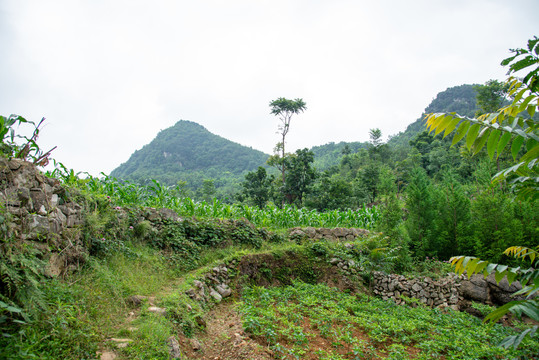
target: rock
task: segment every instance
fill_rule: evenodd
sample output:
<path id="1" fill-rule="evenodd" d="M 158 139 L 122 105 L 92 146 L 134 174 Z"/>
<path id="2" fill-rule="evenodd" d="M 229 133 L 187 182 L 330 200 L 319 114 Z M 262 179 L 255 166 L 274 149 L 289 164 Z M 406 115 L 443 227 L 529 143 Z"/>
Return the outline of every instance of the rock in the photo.
<path id="1" fill-rule="evenodd" d="M 517 300 L 521 300 L 525 298 L 524 296 L 518 296 L 516 297 L 512 296 L 513 293 L 522 289 L 521 285 L 518 281 L 514 281 L 510 286 L 506 276 L 498 283 L 496 282 L 494 274 L 490 274 L 486 279 L 490 292 L 491 297 L 493 302 L 499 305 L 503 305 L 511 301 Z"/>
<path id="2" fill-rule="evenodd" d="M 314 238 L 316 235 L 316 229 L 313 227 L 308 227 L 303 229 L 304 233 L 310 238 Z"/>
<path id="3" fill-rule="evenodd" d="M 207 324 L 203 317 L 201 316 L 196 316 L 195 318 L 195 322 L 196 322 L 198 326 L 204 329 L 206 328 Z"/>
<path id="4" fill-rule="evenodd" d="M 47 265 L 45 269 L 45 273 L 47 276 L 54 277 L 61 275 L 64 272 L 65 268 L 65 264 L 66 260 L 65 257 L 59 254 L 55 253 L 53 253 L 50 257 Z"/>
<path id="5" fill-rule="evenodd" d="M 348 236 L 348 230 L 344 228 L 336 228 L 332 230 L 332 235 L 338 238 L 342 238 L 346 237 L 347 234 Z"/>
<path id="6" fill-rule="evenodd" d="M 301 238 L 305 237 L 307 235 L 300 229 L 294 229 L 289 233 L 289 237 L 292 238 L 296 237 Z"/>
<path id="7" fill-rule="evenodd" d="M 148 309 L 149 312 L 161 315 L 165 315 L 166 313 L 166 309 L 154 306 L 150 306 Z"/>
<path id="8" fill-rule="evenodd" d="M 107 351 L 103 351 L 105 352 L 98 352 L 96 353 L 98 356 L 100 360 L 112 360 L 116 359 L 117 355 L 113 352 Z"/>
<path id="9" fill-rule="evenodd" d="M 220 302 L 222 300 L 222 296 L 214 289 L 212 288 L 209 295 L 217 302 Z"/>
<path id="10" fill-rule="evenodd" d="M 485 303 L 488 298 L 488 288 L 487 283 L 482 275 L 477 274 L 472 276 L 469 280 L 462 280 L 461 283 L 460 292 L 463 296 L 465 298 Z"/>
<path id="11" fill-rule="evenodd" d="M 108 340 L 115 342 L 117 348 L 124 348 L 128 346 L 129 344 L 130 343 L 134 341 L 132 339 L 124 338 L 111 338 Z"/>
<path id="12" fill-rule="evenodd" d="M 422 288 L 418 283 L 414 283 L 413 287 L 412 285 L 412 290 L 416 292 L 418 292 L 422 290 Z"/>
<path id="13" fill-rule="evenodd" d="M 230 296 L 232 292 L 230 288 L 226 285 L 225 284 L 221 284 L 216 287 L 217 292 L 224 298 Z"/>
<path id="14" fill-rule="evenodd" d="M 182 356 L 179 343 L 177 339 L 173 336 L 172 336 L 167 339 L 167 341 L 169 348 L 169 354 L 171 359 L 181 359 Z"/>
<path id="15" fill-rule="evenodd" d="M 30 214 L 28 217 L 28 238 L 36 238 L 41 235 L 45 235 L 49 234 L 50 230 L 49 218 L 40 215 L 34 214 Z"/>
<path id="16" fill-rule="evenodd" d="M 143 301 L 147 299 L 147 297 L 146 296 L 138 295 L 133 295 L 128 298 L 127 301 L 128 304 L 136 307 L 140 306 Z"/>
<path id="17" fill-rule="evenodd" d="M 185 291 L 185 294 L 189 296 L 191 299 L 195 299 L 196 298 L 196 294 L 194 290 L 195 289 L 189 289 Z"/>
<path id="18" fill-rule="evenodd" d="M 202 345 L 201 342 L 196 339 L 190 339 L 190 343 L 193 350 L 196 351 L 200 351 L 202 349 Z"/>

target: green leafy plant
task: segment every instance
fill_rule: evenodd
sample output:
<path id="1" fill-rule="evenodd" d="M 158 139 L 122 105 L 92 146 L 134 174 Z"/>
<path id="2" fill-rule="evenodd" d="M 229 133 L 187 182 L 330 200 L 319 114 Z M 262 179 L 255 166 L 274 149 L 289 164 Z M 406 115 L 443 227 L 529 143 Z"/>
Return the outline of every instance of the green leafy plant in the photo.
<path id="1" fill-rule="evenodd" d="M 37 125 L 33 122 L 27 120 L 21 116 L 12 114 L 8 117 L 0 116 L 0 128 L 1 152 L 10 157 L 19 158 L 25 160 L 32 160 L 33 163 L 39 166 L 46 166 L 49 162 L 49 156 L 56 146 L 45 152 L 41 150 L 37 143 L 40 130 L 40 126 L 44 123 L 45 119 L 44 117 Z M 30 138 L 17 134 L 15 130 L 15 126 L 19 126 L 23 124 L 29 124 L 34 127 L 32 135 Z M 16 139 L 22 139 L 22 144 L 18 144 Z"/>
<path id="2" fill-rule="evenodd" d="M 539 198 L 539 123 L 534 116 L 539 111 L 539 82 L 537 75 L 539 66 L 526 74 L 522 80 L 511 76 L 507 81 L 508 94 L 512 99 L 510 104 L 501 108 L 495 112 L 483 114 L 476 118 L 471 118 L 452 113 L 439 113 L 426 115 L 428 129 L 437 135 L 444 131 L 443 138 L 455 131 L 452 146 L 464 138 L 467 149 L 473 154 L 476 154 L 486 147 L 488 156 L 498 158 L 510 142 L 510 151 L 515 162 L 512 166 L 498 172 L 493 178 L 493 183 L 510 180 L 519 198 Z M 501 63 L 510 67 L 509 73 L 514 73 L 539 63 L 539 37 L 528 41 L 528 49 L 511 50 L 516 54 Z"/>
<path id="3" fill-rule="evenodd" d="M 475 257 L 458 256 L 451 259 L 451 262 L 455 268 L 455 271 L 459 274 L 467 273 L 469 278 L 474 274 L 482 273 L 485 277 L 490 274 L 495 274 L 495 278 L 498 283 L 506 277 L 509 285 L 517 279 L 520 283 L 524 287 L 513 295 L 521 295 L 525 296 L 525 300 L 514 300 L 496 309 L 486 316 L 484 320 L 491 323 L 497 321 L 509 312 L 519 317 L 523 314 L 538 322 L 539 320 L 539 302 L 534 298 L 539 290 L 539 247 L 532 249 L 526 247 L 514 246 L 505 250 L 504 254 L 508 256 L 512 256 L 524 262 L 527 256 L 531 263 L 531 267 L 527 268 L 516 267 L 516 268 L 488 262 Z M 499 344 L 507 348 L 512 346 L 516 349 L 522 341 L 526 335 L 533 337 L 539 327 L 536 325 L 524 330 L 520 334 L 507 337 Z"/>
<path id="4" fill-rule="evenodd" d="M 529 71 L 522 80 L 512 77 L 507 80 L 508 94 L 512 99 L 511 103 L 495 112 L 484 114 L 476 118 L 469 118 L 452 113 L 426 114 L 427 127 L 437 135 L 444 131 L 444 137 L 457 129 L 452 141 L 453 145 L 465 138 L 467 149 L 475 155 L 486 146 L 488 156 L 492 159 L 496 152 L 498 158 L 510 142 L 511 152 L 514 161 L 513 165 L 498 172 L 493 178 L 492 184 L 507 180 L 511 182 L 518 199 L 539 199 L 539 123 L 534 116 L 539 111 L 539 81 L 538 77 L 539 61 L 539 38 L 535 37 L 528 41 L 527 49 L 511 50 L 515 55 L 502 61 L 502 65 L 509 66 L 508 75 L 525 69 Z M 484 321 L 496 321 L 509 311 L 518 316 L 525 314 L 535 320 L 539 320 L 539 302 L 531 298 L 539 289 L 539 270 L 536 270 L 538 264 L 535 260 L 538 256 L 537 250 L 519 246 L 506 248 L 504 254 L 523 260 L 528 256 L 531 262 L 531 267 L 526 269 L 510 268 L 506 265 L 493 264 L 475 257 L 459 256 L 451 259 L 456 271 L 461 274 L 466 270 L 469 276 L 481 272 L 485 275 L 495 273 L 496 281 L 501 281 L 506 275 L 509 284 L 518 279 L 525 287 L 516 294 L 527 296 L 525 300 L 511 302 L 497 309 L 486 317 Z M 509 336 L 500 344 L 505 347 L 512 346 L 516 349 L 526 335 L 533 336 L 537 330 L 537 326 L 522 331 L 519 335 Z M 537 65 L 535 69 L 530 70 L 526 68 Z"/>

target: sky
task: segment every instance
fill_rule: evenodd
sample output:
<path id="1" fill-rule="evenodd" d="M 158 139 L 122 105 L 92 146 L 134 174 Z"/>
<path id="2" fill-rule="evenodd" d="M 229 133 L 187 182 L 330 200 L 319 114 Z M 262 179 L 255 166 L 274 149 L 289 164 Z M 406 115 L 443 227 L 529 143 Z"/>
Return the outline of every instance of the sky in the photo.
<path id="1" fill-rule="evenodd" d="M 342 141 L 367 141 L 369 129 L 379 128 L 386 137 L 402 131 L 419 117 L 438 92 L 463 84 L 481 84 L 490 79 L 505 80 L 507 71 L 499 63 L 510 54 L 509 49 L 525 47 L 527 40 L 539 34 L 539 1 L 535 0 L 270 0 L 0 0 L 0 115 L 17 114 L 34 121 L 46 118 L 38 143 L 45 150 L 58 146 L 51 156 L 69 168 L 96 175 L 109 173 L 155 137 L 157 133 L 183 119 L 199 123 L 211 132 L 233 141 L 270 154 L 279 140 L 277 118 L 270 114 L 269 102 L 280 97 L 304 99 L 307 111 L 292 118 L 286 144 L 287 151 Z"/>

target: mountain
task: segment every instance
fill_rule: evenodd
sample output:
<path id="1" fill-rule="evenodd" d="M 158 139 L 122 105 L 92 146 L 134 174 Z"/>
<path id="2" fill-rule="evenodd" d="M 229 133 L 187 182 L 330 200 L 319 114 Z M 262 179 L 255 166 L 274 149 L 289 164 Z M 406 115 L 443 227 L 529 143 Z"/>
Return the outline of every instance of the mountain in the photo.
<path id="1" fill-rule="evenodd" d="M 194 190 L 198 189 L 205 179 L 214 179 L 216 188 L 232 186 L 242 180 L 246 172 L 255 170 L 259 165 L 264 165 L 268 155 L 260 151 L 233 142 L 210 132 L 202 126 L 194 122 L 181 120 L 173 126 L 159 132 L 155 139 L 141 149 L 134 152 L 128 160 L 112 171 L 110 175 L 116 178 L 138 182 L 143 182 L 149 179 L 155 179 L 166 184 L 174 185 L 181 181 L 185 181 L 188 187 Z"/>
<path id="2" fill-rule="evenodd" d="M 218 197 L 225 197 L 238 191 L 239 183 L 243 181 L 246 173 L 257 169 L 258 166 L 266 166 L 267 154 L 233 142 L 211 133 L 201 125 L 190 121 L 181 120 L 173 126 L 160 132 L 153 141 L 133 153 L 129 160 L 111 172 L 112 177 L 139 182 L 144 182 L 151 178 L 173 186 L 180 181 L 185 181 L 188 188 L 195 191 L 201 188 L 205 180 L 213 179 Z M 440 92 L 426 108 L 424 113 L 439 112 L 456 112 L 462 115 L 473 116 L 477 109 L 476 105 L 474 85 L 459 85 Z M 332 142 L 327 144 L 311 148 L 315 156 L 313 165 L 317 170 L 322 171 L 339 164 L 346 147 L 352 154 L 368 147 L 368 142 Z M 423 114 L 403 132 L 391 137 L 388 143 L 389 147 L 405 156 L 409 147 L 409 141 L 425 130 Z"/>
<path id="3" fill-rule="evenodd" d="M 331 142 L 325 145 L 315 146 L 310 149 L 314 154 L 314 161 L 313 166 L 319 171 L 323 171 L 328 169 L 333 166 L 337 166 L 341 159 L 346 148 L 352 153 L 356 153 L 361 149 L 365 149 L 369 146 L 367 142 L 341 142 L 337 143 Z"/>
<path id="4" fill-rule="evenodd" d="M 423 114 L 415 121 L 409 125 L 404 132 L 391 136 L 388 142 L 388 146 L 394 150 L 399 149 L 404 156 L 407 153 L 405 149 L 409 147 L 409 141 L 413 139 L 416 135 L 426 130 L 424 118 L 424 114 L 442 112 L 456 112 L 461 115 L 473 117 L 477 110 L 476 101 L 476 92 L 473 85 L 464 84 L 459 86 L 451 87 L 439 93 L 426 108 Z M 352 154 L 368 147 L 368 142 L 342 142 L 336 143 L 332 142 L 327 144 L 313 147 L 311 150 L 315 154 L 314 165 L 317 170 L 322 171 L 339 164 L 343 154 L 342 152 L 347 145 Z"/>
<path id="5" fill-rule="evenodd" d="M 450 112 L 455 112 L 461 115 L 466 116 L 473 117 L 477 110 L 475 85 L 464 84 L 459 86 L 451 87 L 439 93 L 426 108 L 421 117 L 407 127 L 405 131 L 391 137 L 387 144 L 391 147 L 407 147 L 409 141 L 413 139 L 417 134 L 426 130 L 425 124 L 424 115 L 429 113 Z"/>

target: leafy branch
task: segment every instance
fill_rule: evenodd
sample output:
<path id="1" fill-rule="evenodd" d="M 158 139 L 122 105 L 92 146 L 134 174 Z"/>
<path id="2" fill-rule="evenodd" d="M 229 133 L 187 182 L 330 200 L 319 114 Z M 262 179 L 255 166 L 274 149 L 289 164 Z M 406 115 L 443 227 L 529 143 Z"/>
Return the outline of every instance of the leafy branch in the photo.
<path id="1" fill-rule="evenodd" d="M 516 292 L 514 296 L 523 295 L 527 297 L 523 300 L 518 300 L 512 301 L 498 308 L 485 317 L 484 321 L 494 323 L 509 312 L 520 318 L 523 314 L 536 321 L 539 321 L 539 302 L 534 299 L 539 290 L 539 269 L 536 268 L 539 263 L 539 246 L 535 249 L 519 246 L 508 247 L 504 252 L 505 255 L 520 259 L 524 262 L 527 256 L 531 263 L 532 267 L 525 269 L 519 267 L 511 268 L 507 266 L 488 262 L 475 257 L 461 256 L 453 257 L 449 260 L 454 267 L 455 272 L 461 275 L 466 272 L 469 279 L 472 275 L 482 273 L 485 277 L 493 273 L 498 284 L 505 276 L 510 286 L 516 279 L 521 283 L 522 289 Z M 539 327 L 536 325 L 516 335 L 505 338 L 500 345 L 506 348 L 512 346 L 516 349 L 527 334 L 532 338 Z"/>

